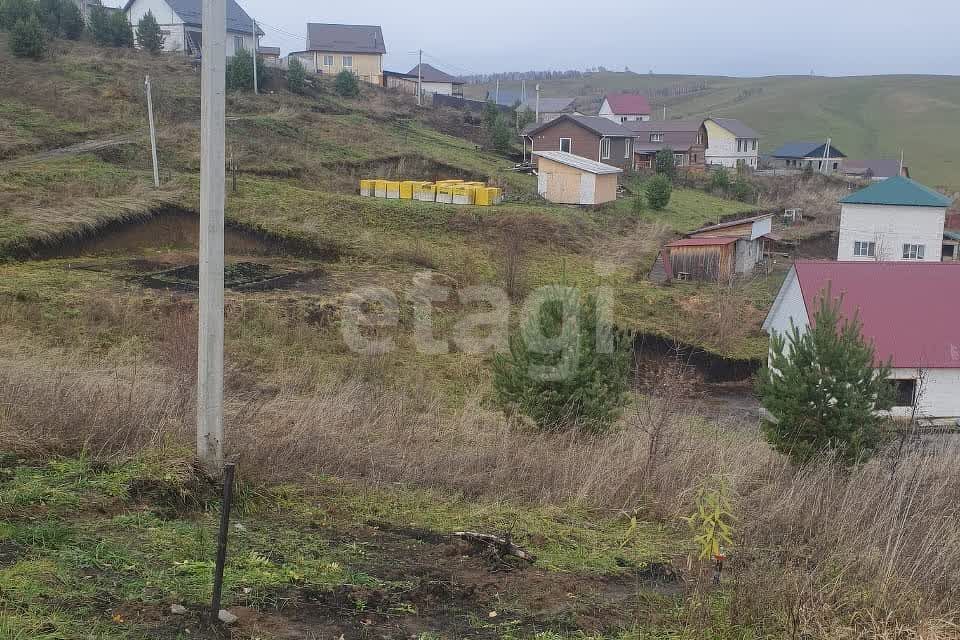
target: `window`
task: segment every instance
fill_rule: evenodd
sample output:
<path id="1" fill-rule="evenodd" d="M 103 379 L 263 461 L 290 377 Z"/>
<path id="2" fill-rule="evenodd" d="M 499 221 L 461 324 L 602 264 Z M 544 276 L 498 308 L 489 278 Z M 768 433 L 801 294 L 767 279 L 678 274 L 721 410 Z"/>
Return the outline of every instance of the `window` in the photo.
<path id="1" fill-rule="evenodd" d="M 601 159 L 609 159 L 611 154 L 611 143 L 610 138 L 602 138 L 601 143 Z"/>
<path id="2" fill-rule="evenodd" d="M 565 152 L 571 152 L 572 144 L 572 139 L 567 137 L 568 138 L 561 137 L 559 140 L 559 150 Z"/>
<path id="3" fill-rule="evenodd" d="M 323 58 L 323 66 L 328 67 L 333 67 L 334 63 L 334 56 L 332 55 L 324 55 Z"/>
<path id="4" fill-rule="evenodd" d="M 752 142 L 752 150 L 756 151 L 758 142 L 756 139 L 753 139 Z"/>
<path id="5" fill-rule="evenodd" d="M 867 241 L 854 241 L 854 250 L 853 255 L 856 257 L 867 257 L 872 258 L 876 257 L 876 243 Z"/>
<path id="6" fill-rule="evenodd" d="M 916 379 L 900 379 L 898 380 L 890 380 L 894 387 L 895 397 L 894 406 L 901 407 L 910 407 L 914 406 L 916 395 Z"/>
<path id="7" fill-rule="evenodd" d="M 925 253 L 925 245 L 909 244 L 904 244 L 902 256 L 904 260 L 923 260 Z"/>
<path id="8" fill-rule="evenodd" d="M 942 247 L 942 258 L 944 261 L 953 260 L 955 256 L 955 245 L 951 244 L 943 244 Z"/>
<path id="9" fill-rule="evenodd" d="M 627 137 L 624 141 L 624 159 L 630 159 L 632 152 L 632 139 Z"/>
<path id="10" fill-rule="evenodd" d="M 703 136 L 702 132 L 698 132 L 697 135 L 696 140 L 696 144 L 701 145 L 699 144 L 703 144 Z"/>
<path id="11" fill-rule="evenodd" d="M 675 166 L 684 166 L 684 161 L 685 159 L 684 154 L 680 153 L 675 153 L 674 156 L 674 160 Z"/>
<path id="12" fill-rule="evenodd" d="M 663 134 L 661 133 L 651 133 L 650 136 L 650 142 L 662 142 L 663 140 Z"/>
<path id="13" fill-rule="evenodd" d="M 743 141 L 739 139 L 737 139 L 737 152 L 739 153 L 743 151 L 742 147 L 742 143 Z"/>
<path id="14" fill-rule="evenodd" d="M 353 68 L 353 59 L 352 55 L 343 55 L 342 58 L 342 66 L 345 68 Z"/>
<path id="15" fill-rule="evenodd" d="M 242 36 L 234 36 L 234 51 L 240 51 L 244 50 L 244 40 Z"/>
<path id="16" fill-rule="evenodd" d="M 621 116 L 620 118 L 620 122 L 623 123 L 627 122 L 627 117 L 625 116 Z"/>

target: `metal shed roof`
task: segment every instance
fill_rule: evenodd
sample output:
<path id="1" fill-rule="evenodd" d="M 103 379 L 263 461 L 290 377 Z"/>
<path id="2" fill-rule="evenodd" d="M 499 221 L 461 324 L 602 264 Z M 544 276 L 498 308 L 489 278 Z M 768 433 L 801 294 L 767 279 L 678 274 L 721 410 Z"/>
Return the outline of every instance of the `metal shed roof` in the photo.
<path id="1" fill-rule="evenodd" d="M 591 173 L 601 175 L 622 173 L 622 169 L 582 157 L 571 153 L 560 151 L 535 151 L 534 155 Z"/>

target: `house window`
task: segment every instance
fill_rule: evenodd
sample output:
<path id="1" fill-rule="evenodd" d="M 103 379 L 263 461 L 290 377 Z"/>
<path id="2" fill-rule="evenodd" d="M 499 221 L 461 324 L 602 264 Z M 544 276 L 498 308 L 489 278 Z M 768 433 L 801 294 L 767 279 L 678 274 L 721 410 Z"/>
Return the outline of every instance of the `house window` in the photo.
<path id="1" fill-rule="evenodd" d="M 855 241 L 854 246 L 854 251 L 853 255 L 856 257 L 867 257 L 871 258 L 876 257 L 876 243 L 867 241 Z"/>
<path id="2" fill-rule="evenodd" d="M 663 140 L 663 134 L 661 133 L 651 133 L 650 136 L 650 142 L 662 142 Z"/>
<path id="3" fill-rule="evenodd" d="M 955 245 L 951 244 L 943 244 L 942 247 L 942 259 L 945 261 L 952 261 L 955 256 Z"/>
<path id="4" fill-rule="evenodd" d="M 624 141 L 624 158 L 629 159 L 632 154 L 632 139 L 626 138 Z"/>
<path id="5" fill-rule="evenodd" d="M 559 140 L 559 150 L 563 152 L 571 152 L 572 144 L 572 139 L 568 137 L 561 137 Z"/>
<path id="6" fill-rule="evenodd" d="M 891 381 L 894 388 L 895 397 L 894 406 L 901 407 L 910 407 L 914 406 L 916 398 L 916 379 L 896 379 Z"/>
<path id="7" fill-rule="evenodd" d="M 674 156 L 674 160 L 675 166 L 683 166 L 684 164 L 684 154 L 680 153 L 675 153 Z"/>
<path id="8" fill-rule="evenodd" d="M 353 56 L 343 55 L 342 58 L 342 66 L 345 68 L 353 68 Z"/>
<path id="9" fill-rule="evenodd" d="M 904 260 L 923 260 L 925 252 L 925 245 L 909 244 L 904 244 L 902 256 Z"/>
<path id="10" fill-rule="evenodd" d="M 620 122 L 623 123 L 627 122 L 627 117 L 625 116 L 621 116 L 620 118 Z"/>
<path id="11" fill-rule="evenodd" d="M 737 140 L 737 151 L 738 153 L 742 152 L 742 140 L 738 139 Z"/>
<path id="12" fill-rule="evenodd" d="M 323 66 L 328 67 L 333 67 L 334 63 L 334 56 L 332 55 L 324 55 L 323 58 Z"/>
<path id="13" fill-rule="evenodd" d="M 752 142 L 752 150 L 756 151 L 758 142 L 756 139 L 753 139 Z"/>
<path id="14" fill-rule="evenodd" d="M 698 132 L 697 135 L 696 140 L 696 144 L 700 145 L 703 144 L 703 137 L 702 132 Z"/>
<path id="15" fill-rule="evenodd" d="M 234 36 L 234 51 L 237 52 L 245 50 L 244 43 L 244 38 L 241 36 Z"/>
<path id="16" fill-rule="evenodd" d="M 609 159 L 611 155 L 611 143 L 610 138 L 603 138 L 601 141 L 601 159 Z"/>

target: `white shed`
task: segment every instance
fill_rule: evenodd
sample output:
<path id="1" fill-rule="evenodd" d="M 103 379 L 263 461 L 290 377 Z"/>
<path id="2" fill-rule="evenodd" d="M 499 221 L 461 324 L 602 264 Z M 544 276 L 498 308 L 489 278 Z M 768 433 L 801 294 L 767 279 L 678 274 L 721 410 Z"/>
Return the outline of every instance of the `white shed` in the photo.
<path id="1" fill-rule="evenodd" d="M 538 159 L 538 194 L 551 202 L 564 204 L 595 205 L 616 200 L 618 175 L 622 173 L 622 169 L 563 151 L 538 151 L 533 153 Z"/>

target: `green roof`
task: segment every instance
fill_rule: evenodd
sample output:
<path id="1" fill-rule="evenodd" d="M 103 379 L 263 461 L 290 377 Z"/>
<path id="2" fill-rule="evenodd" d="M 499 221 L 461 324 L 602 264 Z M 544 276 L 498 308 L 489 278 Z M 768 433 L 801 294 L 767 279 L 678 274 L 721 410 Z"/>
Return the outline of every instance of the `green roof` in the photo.
<path id="1" fill-rule="evenodd" d="M 846 204 L 865 204 L 940 207 L 950 207 L 952 200 L 942 194 L 911 179 L 900 176 L 895 176 L 875 183 L 861 190 L 842 198 L 840 202 Z"/>

